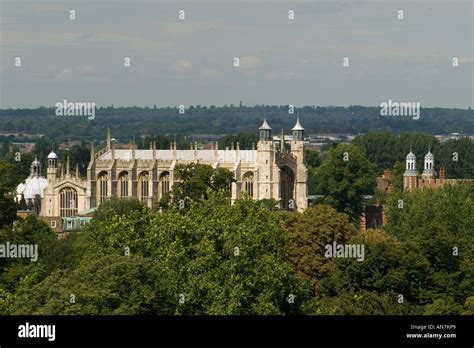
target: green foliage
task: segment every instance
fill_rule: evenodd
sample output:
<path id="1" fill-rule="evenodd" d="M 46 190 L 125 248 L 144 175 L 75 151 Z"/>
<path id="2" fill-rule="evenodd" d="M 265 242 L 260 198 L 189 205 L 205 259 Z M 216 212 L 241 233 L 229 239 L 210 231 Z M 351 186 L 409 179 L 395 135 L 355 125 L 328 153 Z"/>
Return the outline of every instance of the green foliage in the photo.
<path id="1" fill-rule="evenodd" d="M 141 211 L 147 209 L 145 205 L 137 199 L 121 198 L 112 197 L 111 199 L 104 202 L 100 205 L 95 213 L 94 219 L 97 219 L 106 221 L 108 217 L 110 211 L 117 215 L 125 216 L 136 211 Z"/>
<path id="2" fill-rule="evenodd" d="M 13 109 L 0 110 L 0 128 L 5 132 L 46 134 L 50 138 L 61 142 L 67 140 L 82 140 L 91 141 L 104 138 L 104 129 L 109 126 L 114 137 L 124 142 L 138 141 L 139 135 L 166 134 L 189 135 L 199 129 L 199 133 L 210 134 L 224 134 L 255 133 L 262 120 L 264 114 L 268 115 L 267 120 L 274 129 L 291 129 L 295 123 L 295 119 L 288 116 L 288 105 L 224 106 L 220 107 L 195 105 L 187 108 L 184 115 L 179 114 L 178 109 L 169 107 L 156 108 L 126 107 L 99 107 L 96 111 L 96 117 L 93 121 L 86 118 L 57 118 L 54 108 L 22 109 Z M 299 108 L 301 122 L 308 134 L 321 133 L 348 133 L 355 134 L 366 133 L 371 130 L 387 130 L 397 134 L 409 132 L 428 132 L 434 134 L 447 134 L 461 131 L 467 134 L 474 134 L 474 125 L 471 109 L 423 108 L 423 117 L 415 123 L 402 118 L 380 116 L 380 107 L 348 106 L 349 107 L 329 106 L 307 106 Z"/>
<path id="3" fill-rule="evenodd" d="M 228 135 L 223 138 L 219 141 L 219 147 L 224 148 L 228 147 L 229 148 L 233 147 L 236 148 L 238 141 L 240 149 L 245 150 L 249 150 L 253 148 L 256 148 L 258 140 L 259 140 L 257 135 L 255 131 L 255 133 L 240 133 L 236 135 Z"/>
<path id="4" fill-rule="evenodd" d="M 346 145 L 340 144 L 336 148 L 329 150 L 328 157 L 316 171 L 316 191 L 318 194 L 325 195 L 324 202 L 336 208 L 339 212 L 343 212 L 348 214 L 353 222 L 357 222 L 363 210 L 363 205 L 364 195 L 373 193 L 375 185 L 375 166 L 367 160 L 364 153 L 360 148 L 353 145 Z"/>
<path id="5" fill-rule="evenodd" d="M 227 195 L 221 193 L 210 193 L 208 199 L 198 202 L 192 201 L 185 213 L 173 208 L 164 213 L 154 214 L 148 210 L 132 209 L 125 214 L 119 209 L 106 208 L 82 233 L 82 237 L 72 241 L 75 248 L 83 249 L 86 244 L 88 249 L 75 253 L 78 262 L 69 264 L 69 268 L 53 270 L 48 276 L 30 274 L 19 279 L 18 289 L 12 293 L 0 291 L 0 307 L 12 314 L 32 313 L 37 314 L 268 314 L 298 313 L 308 294 L 308 287 L 290 267 L 286 255 L 288 236 L 282 226 L 281 213 L 267 209 L 264 205 L 251 199 L 241 199 L 232 206 L 227 204 Z M 76 296 L 76 304 L 70 304 L 69 298 L 72 293 Z M 290 295 L 294 296 L 294 303 L 288 301 Z M 130 256 L 126 256 L 125 249 L 130 249 Z M 180 294 L 185 301 L 180 303 Z"/>
<path id="6" fill-rule="evenodd" d="M 79 233 L 74 233 L 63 239 L 57 239 L 51 229 L 40 219 L 32 215 L 0 229 L 0 243 L 38 244 L 39 257 L 37 263 L 27 259 L 0 259 L 0 314 L 24 314 L 66 315 L 79 314 L 103 315 L 110 314 L 259 315 L 278 314 L 344 315 L 455 314 L 472 315 L 474 311 L 474 247 L 472 229 L 474 225 L 474 185 L 470 183 L 406 192 L 396 191 L 387 198 L 388 223 L 383 229 L 358 232 L 348 216 L 327 205 L 316 205 L 301 213 L 280 211 L 273 200 L 257 201 L 245 196 L 230 206 L 228 193 L 224 190 L 230 178 L 227 172 L 219 172 L 205 166 L 181 167 L 182 192 L 188 200 L 186 210 L 171 205 L 166 211 L 154 212 L 135 200 L 115 199 L 102 203 L 92 222 Z M 330 172 L 344 185 L 346 180 L 361 189 L 356 177 L 372 174 L 370 163 L 361 160 L 362 151 L 356 147 L 340 145 L 328 153 L 327 159 L 319 169 L 327 180 Z M 338 244 L 356 244 L 364 247 L 363 262 L 353 258 L 327 258 L 324 247 L 334 241 Z M 358 164 L 340 171 L 328 169 L 345 150 Z M 2 177 L 7 188 L 13 184 L 12 178 Z"/>
<path id="7" fill-rule="evenodd" d="M 158 263 L 151 259 L 143 258 L 139 256 L 124 256 L 108 255 L 97 258 L 86 259 L 74 270 L 59 270 L 53 273 L 41 283 L 33 285 L 23 282 L 15 295 L 11 314 L 21 314 L 26 313 L 44 315 L 72 315 L 76 314 L 87 315 L 173 314 L 175 293 L 170 286 L 169 272 Z"/>
<path id="8" fill-rule="evenodd" d="M 425 274 L 426 283 L 418 296 L 420 303 L 433 303 L 427 313 L 431 313 L 448 303 L 455 302 L 461 307 L 473 293 L 474 285 L 474 239 L 472 228 L 474 224 L 474 183 L 465 183 L 453 186 L 449 185 L 438 189 L 426 189 L 410 192 L 398 193 L 390 198 L 388 209 L 388 223 L 386 227 L 387 232 L 403 242 L 407 249 L 426 259 L 430 270 Z M 403 207 L 399 208 L 402 201 Z"/>
<path id="9" fill-rule="evenodd" d="M 196 163 L 190 164 L 178 164 L 175 169 L 175 176 L 177 180 L 173 186 L 169 196 L 163 198 L 160 203 L 161 207 L 166 209 L 171 205 L 178 207 L 180 202 L 184 202 L 185 207 L 188 207 L 191 201 L 195 201 L 207 199 L 209 192 L 225 191 L 230 198 L 230 191 L 231 183 L 235 181 L 233 173 L 226 169 L 222 168 L 215 169 L 208 165 Z"/>
<path id="10" fill-rule="evenodd" d="M 19 178 L 15 175 L 14 166 L 4 161 L 0 161 L 0 227 L 11 224 L 15 220 L 16 216 L 16 211 L 17 207 L 14 200 L 14 194 L 16 186 L 19 182 Z"/>
<path id="11" fill-rule="evenodd" d="M 346 292 L 334 297 L 324 297 L 321 299 L 314 299 L 306 304 L 304 309 L 306 313 L 318 315 L 366 315 L 370 312 L 370 315 L 397 315 L 412 314 L 410 306 L 406 304 L 401 304 L 397 302 L 397 294 L 392 292 L 380 293 L 373 291 L 367 291 L 363 290 L 358 292 L 350 291 Z"/>
<path id="12" fill-rule="evenodd" d="M 369 161 L 377 165 L 377 169 L 379 173 L 386 169 L 390 169 L 397 165 L 396 171 L 400 169 L 398 163 L 404 163 L 405 157 L 410 150 L 410 146 L 417 159 L 417 167 L 420 171 L 423 166 L 424 156 L 430 148 L 435 157 L 436 168 L 445 167 L 447 178 L 474 178 L 474 141 L 468 138 L 461 138 L 458 140 L 450 140 L 445 143 L 440 143 L 434 136 L 420 133 L 410 133 L 397 136 L 389 132 L 370 132 L 366 134 L 356 137 L 352 143 L 357 146 L 363 147 Z"/>
<path id="13" fill-rule="evenodd" d="M 346 214 L 339 213 L 330 206 L 322 205 L 315 205 L 302 213 L 284 212 L 285 226 L 288 230 L 291 241 L 288 250 L 290 260 L 294 268 L 302 275 L 308 278 L 317 292 L 320 279 L 329 274 L 335 268 L 335 263 L 333 259 L 329 259 L 325 257 L 325 245 L 331 244 L 335 241 L 338 243 L 345 243 L 351 236 L 355 235 L 357 231 L 353 224 L 350 223 Z"/>

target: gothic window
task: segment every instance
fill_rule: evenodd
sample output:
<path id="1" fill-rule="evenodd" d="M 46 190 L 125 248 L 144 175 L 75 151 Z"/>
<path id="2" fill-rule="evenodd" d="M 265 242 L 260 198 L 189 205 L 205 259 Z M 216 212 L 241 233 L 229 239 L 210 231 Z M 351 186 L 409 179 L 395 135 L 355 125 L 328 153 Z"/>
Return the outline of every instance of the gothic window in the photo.
<path id="1" fill-rule="evenodd" d="M 108 176 L 106 172 L 104 172 L 100 174 L 98 178 L 98 183 L 99 201 L 100 203 L 105 202 L 103 201 L 107 200 L 108 194 Z"/>
<path id="2" fill-rule="evenodd" d="M 165 196 L 168 192 L 169 194 L 170 186 L 170 176 L 169 172 L 163 172 L 160 176 L 160 180 L 161 197 Z"/>
<path id="3" fill-rule="evenodd" d="M 142 172 L 139 176 L 139 191 L 140 189 L 139 196 L 141 201 L 143 202 L 147 202 L 149 195 L 149 176 L 148 172 Z"/>
<path id="4" fill-rule="evenodd" d="M 244 175 L 243 182 L 243 190 L 251 197 L 253 197 L 254 191 L 254 178 L 253 173 L 249 172 Z"/>
<path id="5" fill-rule="evenodd" d="M 292 200 L 294 203 L 294 177 L 293 172 L 286 166 L 281 169 L 280 176 L 280 188 L 281 204 L 281 208 L 286 210 L 290 210 L 294 208 L 294 204 L 289 204 Z"/>
<path id="6" fill-rule="evenodd" d="M 127 172 L 123 172 L 121 173 L 120 173 L 118 181 L 119 183 L 118 187 L 119 187 L 118 197 L 128 197 L 128 174 Z"/>
<path id="7" fill-rule="evenodd" d="M 60 191 L 60 213 L 61 217 L 72 217 L 76 215 L 78 210 L 77 193 L 75 189 L 71 188 L 65 188 Z"/>

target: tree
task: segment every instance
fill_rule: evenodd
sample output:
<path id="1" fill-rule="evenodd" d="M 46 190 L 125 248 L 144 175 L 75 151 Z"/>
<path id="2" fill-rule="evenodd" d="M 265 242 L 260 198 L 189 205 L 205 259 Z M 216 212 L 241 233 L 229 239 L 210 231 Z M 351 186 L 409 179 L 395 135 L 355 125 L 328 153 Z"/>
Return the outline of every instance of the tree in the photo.
<path id="1" fill-rule="evenodd" d="M 238 141 L 240 149 L 244 150 L 248 150 L 252 149 L 252 145 L 255 148 L 258 141 L 258 136 L 254 133 L 245 133 L 243 132 L 236 135 L 228 135 L 223 138 L 219 141 L 219 147 L 222 148 L 227 148 L 225 147 L 231 148 L 233 145 L 235 149 Z"/>
<path id="2" fill-rule="evenodd" d="M 408 192 L 398 192 L 390 197 L 387 208 L 388 222 L 385 228 L 388 233 L 403 242 L 405 249 L 426 259 L 429 265 L 429 270 L 425 276 L 425 284 L 420 289 L 417 299 L 421 305 L 433 304 L 426 311 L 431 314 L 436 310 L 440 310 L 440 315 L 446 311 L 442 308 L 453 301 L 462 307 L 472 293 L 474 286 L 474 269 L 472 265 L 474 261 L 474 237 L 471 232 L 474 224 L 474 207 L 472 203 L 474 196 L 474 183 L 464 183 L 462 184 L 445 186 L 437 189 L 425 189 Z M 442 297 L 444 301 L 436 301 Z"/>
<path id="3" fill-rule="evenodd" d="M 290 240 L 288 251 L 290 260 L 294 268 L 300 274 L 309 278 L 314 290 L 318 292 L 318 288 L 320 279 L 332 271 L 335 267 L 334 260 L 325 257 L 325 246 L 330 245 L 334 242 L 341 243 L 345 243 L 349 238 L 357 233 L 356 227 L 350 223 L 347 214 L 339 213 L 333 208 L 326 205 L 316 205 L 307 209 L 303 213 L 287 212 L 284 213 L 285 225 L 289 232 Z"/>
<path id="4" fill-rule="evenodd" d="M 329 150 L 328 157 L 316 171 L 316 191 L 318 194 L 325 195 L 324 202 L 334 207 L 340 212 L 347 213 L 353 222 L 357 222 L 363 211 L 363 205 L 364 195 L 373 193 L 375 185 L 375 166 L 367 160 L 362 149 L 353 145 L 346 145 L 340 144 L 336 148 Z"/>
<path id="5" fill-rule="evenodd" d="M 275 314 L 299 312 L 301 303 L 307 298 L 308 292 L 305 283 L 300 280 L 287 261 L 286 250 L 288 239 L 286 232 L 282 227 L 280 212 L 269 210 L 261 203 L 250 199 L 240 199 L 232 206 L 228 204 L 228 197 L 222 191 L 217 193 L 210 192 L 207 200 L 191 201 L 188 209 L 184 212 L 172 206 L 166 212 L 150 216 L 139 213 L 126 216 L 110 215 L 108 223 L 95 221 L 88 225 L 87 229 L 92 235 L 95 255 L 111 254 L 122 255 L 128 246 L 131 254 L 153 259 L 172 273 L 169 279 L 169 285 L 182 300 L 176 302 L 175 313 L 186 314 Z"/>
<path id="6" fill-rule="evenodd" d="M 32 285 L 24 281 L 20 286 L 14 297 L 10 299 L 9 309 L 11 314 L 70 315 L 120 315 L 143 314 L 172 314 L 178 300 L 177 291 L 168 285 L 174 283 L 169 279 L 170 273 L 158 263 L 151 259 L 147 259 L 139 256 L 127 256 L 107 255 L 96 258 L 84 258 L 76 269 L 59 270 L 53 273 L 42 282 Z"/>
<path id="7" fill-rule="evenodd" d="M 185 207 L 189 206 L 190 201 L 197 200 L 207 199 L 209 191 L 215 192 L 222 191 L 227 192 L 230 196 L 230 186 L 234 181 L 233 173 L 226 169 L 222 168 L 215 169 L 208 165 L 196 163 L 189 164 L 178 164 L 175 169 L 175 175 L 177 180 L 174 184 L 170 193 L 160 201 L 159 206 L 166 209 L 170 205 L 179 206 L 180 202 L 184 203 Z"/>
<path id="8" fill-rule="evenodd" d="M 370 132 L 366 134 L 356 137 L 351 143 L 355 145 L 364 148 L 367 155 L 367 159 L 372 163 L 376 164 L 378 172 L 382 172 L 383 170 L 391 168 L 394 165 L 395 161 L 406 154 L 399 153 L 399 140 L 392 132 Z"/>
<path id="9" fill-rule="evenodd" d="M 14 170 L 14 166 L 4 161 L 0 161 L 0 227 L 11 224 L 16 218 L 17 205 L 14 200 L 16 186 L 19 182 L 19 178 L 15 174 Z"/>

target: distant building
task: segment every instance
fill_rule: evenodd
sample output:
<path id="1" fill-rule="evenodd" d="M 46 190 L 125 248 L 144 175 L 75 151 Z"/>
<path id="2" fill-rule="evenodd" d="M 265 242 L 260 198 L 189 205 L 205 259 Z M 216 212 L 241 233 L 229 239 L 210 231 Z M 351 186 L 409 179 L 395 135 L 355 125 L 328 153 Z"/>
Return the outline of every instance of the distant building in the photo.
<path id="1" fill-rule="evenodd" d="M 438 188 L 447 185 L 453 185 L 464 182 L 474 181 L 473 179 L 446 179 L 446 175 L 444 167 L 440 167 L 438 177 L 436 177 L 435 164 L 435 158 L 429 149 L 425 156 L 423 170 L 420 174 L 416 168 L 416 157 L 411 150 L 406 157 L 406 168 L 403 177 L 403 191 L 410 191 L 425 188 Z M 361 217 L 360 222 L 360 229 L 365 230 L 371 228 L 379 228 L 386 224 L 387 220 L 385 213 L 385 206 L 381 205 L 366 205 L 365 212 Z M 377 187 L 380 192 L 391 193 L 392 189 L 390 182 L 390 173 L 387 169 L 382 176 L 377 178 Z"/>
<path id="2" fill-rule="evenodd" d="M 16 201 L 20 206 L 20 212 L 26 213 L 26 212 L 30 211 L 38 213 L 41 211 L 41 199 L 43 196 L 44 189 L 47 187 L 47 179 L 41 175 L 41 164 L 36 157 L 30 167 L 30 174 L 26 180 L 18 185 L 16 189 Z"/>
<path id="3" fill-rule="evenodd" d="M 271 135 L 272 130 L 265 119 L 259 130 L 260 137 L 256 150 L 240 150 L 238 142 L 235 148 L 219 150 L 217 142 L 209 149 L 198 149 L 196 142 L 190 150 L 178 150 L 176 143 L 172 143 L 169 150 L 157 150 L 153 142 L 148 150 L 138 150 L 135 145 L 128 149 L 116 149 L 108 130 L 106 146 L 96 153 L 91 147 L 91 158 L 87 171 L 87 179 L 82 179 L 77 168 L 75 173 L 71 172 L 68 158 L 65 174 L 63 168 L 58 174 L 57 157 L 53 151 L 48 155 L 47 180 L 43 178 L 42 184 L 35 193 L 39 193 L 41 200 L 40 214 L 51 227 L 60 230 L 70 230 L 89 221 L 90 215 L 84 214 L 112 197 L 135 198 L 151 207 L 153 201 L 157 201 L 169 192 L 176 181 L 175 169 L 178 164 L 200 163 L 210 165 L 214 168 L 225 168 L 233 173 L 236 181 L 230 186 L 232 203 L 244 193 L 255 199 L 275 199 L 283 209 L 304 210 L 307 206 L 307 170 L 304 164 L 304 129 L 298 119 L 292 130 L 292 140 L 287 143 L 281 139 L 279 143 L 274 142 Z"/>
<path id="4" fill-rule="evenodd" d="M 441 187 L 447 184 L 456 184 L 460 182 L 474 181 L 471 179 L 446 179 L 445 171 L 444 167 L 440 167 L 439 172 L 439 176 L 436 178 L 434 155 L 429 150 L 424 159 L 424 166 L 421 174 L 420 175 L 416 168 L 416 157 L 411 150 L 406 157 L 406 169 L 403 178 L 403 190 L 410 191 L 416 189 L 429 187 L 430 188 L 436 188 Z"/>

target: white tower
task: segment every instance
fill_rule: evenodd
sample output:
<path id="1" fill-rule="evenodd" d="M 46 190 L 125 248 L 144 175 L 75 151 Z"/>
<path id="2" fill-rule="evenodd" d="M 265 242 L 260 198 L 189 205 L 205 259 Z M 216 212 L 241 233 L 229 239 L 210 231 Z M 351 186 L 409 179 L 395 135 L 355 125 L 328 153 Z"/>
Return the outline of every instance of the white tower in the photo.
<path id="1" fill-rule="evenodd" d="M 430 179 L 434 177 L 433 173 L 434 171 L 434 156 L 429 150 L 427 154 L 425 155 L 424 160 L 424 169 L 422 175 L 425 179 Z"/>
<path id="2" fill-rule="evenodd" d="M 403 184 L 404 191 L 405 190 L 409 190 L 413 189 L 417 187 L 417 180 L 416 161 L 416 157 L 413 153 L 410 146 L 410 151 L 408 155 L 406 157 L 406 169 L 404 173 Z"/>

